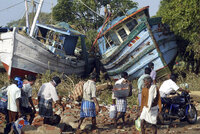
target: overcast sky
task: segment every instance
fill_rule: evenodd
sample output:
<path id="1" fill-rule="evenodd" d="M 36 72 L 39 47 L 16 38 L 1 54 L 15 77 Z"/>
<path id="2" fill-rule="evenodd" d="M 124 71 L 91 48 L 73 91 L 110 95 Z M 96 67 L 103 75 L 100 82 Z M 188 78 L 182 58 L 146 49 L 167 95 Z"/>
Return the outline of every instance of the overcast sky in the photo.
<path id="1" fill-rule="evenodd" d="M 0 26 L 6 26 L 6 24 L 12 21 L 17 20 L 23 17 L 25 13 L 25 7 L 24 0 L 0 0 Z M 140 8 L 146 6 L 150 6 L 149 10 L 150 14 L 150 16 L 154 16 L 159 8 L 160 0 L 132 0 L 139 3 L 138 7 Z M 50 12 L 53 5 L 54 6 L 55 6 L 57 2 L 57 0 L 44 0 L 44 3 L 42 8 L 42 12 Z M 34 0 L 38 2 L 40 1 L 38 0 Z"/>

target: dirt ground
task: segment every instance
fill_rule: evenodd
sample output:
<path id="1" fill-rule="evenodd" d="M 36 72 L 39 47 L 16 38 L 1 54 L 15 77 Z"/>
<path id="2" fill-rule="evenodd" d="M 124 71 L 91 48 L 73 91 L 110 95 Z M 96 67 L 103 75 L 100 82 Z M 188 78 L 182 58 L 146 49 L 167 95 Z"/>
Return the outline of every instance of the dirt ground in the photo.
<path id="1" fill-rule="evenodd" d="M 167 125 L 158 125 L 158 134 L 183 134 L 181 133 L 190 134 L 195 134 L 200 133 L 199 131 L 200 129 L 200 111 L 198 111 L 197 122 L 196 124 L 189 124 L 189 123 L 185 121 L 186 122 L 174 121 L 171 126 Z M 127 122 L 126 126 L 121 129 L 117 129 L 114 127 L 112 123 L 98 124 L 98 127 L 99 129 L 92 132 L 85 132 L 88 133 L 93 133 L 110 134 L 137 134 L 141 133 L 139 132 L 135 129 L 134 121 L 134 117 L 131 116 L 127 119 L 126 117 L 126 122 Z M 193 97 L 194 102 L 197 106 L 198 105 L 200 104 L 200 91 L 192 91 L 191 93 L 191 97 Z M 148 126 L 147 131 L 146 129 L 147 134 L 151 134 L 152 133 L 149 127 Z"/>
<path id="2" fill-rule="evenodd" d="M 120 123 L 121 119 L 119 122 L 119 126 L 118 128 L 115 128 L 112 121 L 109 119 L 108 110 L 105 109 L 104 112 L 100 113 L 97 117 L 97 125 L 98 129 L 92 131 L 86 129 L 81 131 L 80 133 L 85 134 L 91 133 L 104 134 L 138 134 L 141 132 L 138 132 L 135 128 L 134 122 L 136 117 L 136 111 L 134 111 L 134 108 L 130 108 L 127 110 L 126 117 L 126 123 L 125 127 L 121 128 L 120 127 L 121 126 Z M 199 92 L 195 91 L 192 91 L 191 94 L 192 98 L 193 96 L 194 103 L 198 111 L 198 120 L 196 124 L 190 124 L 186 122 L 174 121 L 170 126 L 168 125 L 158 125 L 158 134 L 183 134 L 181 133 L 190 134 L 195 134 L 199 133 L 200 127 L 200 90 Z M 0 124 L 0 134 L 3 134 L 3 129 L 5 125 L 3 121 L 2 122 L 3 118 L 1 115 Z M 73 110 L 77 110 L 78 108 L 79 107 L 75 107 L 71 109 L 69 109 L 65 112 L 71 113 L 69 112 L 73 113 L 72 109 Z M 148 126 L 146 132 L 148 133 L 146 134 L 150 134 L 152 133 Z M 72 134 L 76 132 L 74 131 L 72 132 L 63 132 L 63 134 Z M 78 112 L 75 115 L 79 116 L 79 112 Z"/>

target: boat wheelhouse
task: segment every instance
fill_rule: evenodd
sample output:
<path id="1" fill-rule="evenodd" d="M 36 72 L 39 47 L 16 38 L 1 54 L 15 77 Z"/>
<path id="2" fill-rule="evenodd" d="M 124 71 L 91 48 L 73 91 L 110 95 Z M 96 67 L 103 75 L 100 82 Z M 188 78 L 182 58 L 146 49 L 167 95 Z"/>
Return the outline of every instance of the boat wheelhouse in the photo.
<path id="1" fill-rule="evenodd" d="M 149 7 L 145 7 L 138 10 L 134 8 L 130 10 L 123 16 L 118 17 L 107 23 L 99 28 L 98 31 L 100 33 L 98 37 L 98 42 L 99 52 L 101 56 L 101 61 L 105 69 L 110 77 L 114 79 L 119 79 L 122 72 L 126 71 L 130 75 L 129 79 L 133 79 L 139 77 L 144 73 L 144 69 L 150 61 L 154 63 L 154 69 L 157 71 L 158 77 L 162 77 L 169 71 L 168 64 L 173 60 L 176 55 L 177 51 L 177 47 L 176 40 L 174 34 L 170 32 L 169 27 L 161 22 L 161 18 L 150 18 L 148 11 Z"/>

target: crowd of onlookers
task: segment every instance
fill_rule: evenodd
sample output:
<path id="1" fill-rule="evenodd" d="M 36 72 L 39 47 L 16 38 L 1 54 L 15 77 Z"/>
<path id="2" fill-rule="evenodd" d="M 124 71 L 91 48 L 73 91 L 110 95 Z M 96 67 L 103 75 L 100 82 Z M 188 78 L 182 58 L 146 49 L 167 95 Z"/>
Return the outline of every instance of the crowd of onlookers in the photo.
<path id="1" fill-rule="evenodd" d="M 152 127 L 153 133 L 157 133 L 157 117 L 162 108 L 161 105 L 161 97 L 165 97 L 170 94 L 171 90 L 184 90 L 177 86 L 176 81 L 174 75 L 170 75 L 169 79 L 163 82 L 159 89 L 156 85 L 156 72 L 154 69 L 154 64 L 149 62 L 148 67 L 145 68 L 144 73 L 138 80 L 138 106 L 139 108 L 138 117 L 141 121 L 141 130 L 143 134 L 145 133 L 145 124 L 150 123 Z M 15 77 L 11 84 L 6 88 L 7 96 L 7 108 L 6 119 L 7 123 L 4 132 L 6 134 L 10 132 L 12 128 L 12 123 L 16 121 L 20 117 L 24 116 L 25 117 L 29 116 L 28 120 L 31 125 L 35 116 L 36 110 L 32 100 L 32 86 L 35 82 L 36 78 L 34 75 L 28 75 L 26 80 L 23 80 L 19 77 Z M 61 106 L 63 110 L 65 109 L 61 102 L 59 98 L 56 90 L 56 86 L 61 83 L 61 79 L 55 75 L 51 81 L 42 85 L 39 90 L 37 95 L 38 99 L 39 115 L 44 118 L 43 123 L 53 125 L 59 122 L 60 119 L 54 118 L 53 107 L 53 102 Z M 87 81 L 83 84 L 82 91 L 82 101 L 81 106 L 80 117 L 78 126 L 77 130 L 79 130 L 82 123 L 85 118 L 90 117 L 92 118 L 92 128 L 95 129 L 97 128 L 96 123 L 96 116 L 100 109 L 98 102 L 96 98 L 96 83 L 97 73 L 92 73 Z M 123 127 L 126 123 L 125 121 L 125 117 L 127 106 L 127 97 L 132 96 L 132 83 L 128 79 L 128 73 L 122 71 L 121 78 L 116 81 L 113 87 L 112 100 L 113 98 L 113 104 L 116 108 L 116 113 L 114 116 L 114 126 L 117 127 L 119 119 L 122 119 L 123 123 Z"/>

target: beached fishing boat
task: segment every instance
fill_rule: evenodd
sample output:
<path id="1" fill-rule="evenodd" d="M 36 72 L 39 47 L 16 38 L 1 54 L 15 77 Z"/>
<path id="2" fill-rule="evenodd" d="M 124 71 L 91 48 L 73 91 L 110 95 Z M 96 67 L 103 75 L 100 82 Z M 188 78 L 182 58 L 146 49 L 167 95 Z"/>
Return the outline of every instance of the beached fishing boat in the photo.
<path id="1" fill-rule="evenodd" d="M 60 23 L 54 26 L 52 25 L 47 25 L 36 23 L 41 10 L 42 5 L 44 0 L 40 0 L 37 11 L 35 15 L 31 29 L 29 27 L 27 0 L 25 0 L 26 18 L 26 31 L 22 32 L 19 28 L 12 28 L 14 29 L 6 28 L 0 28 L 0 59 L 2 63 L 8 74 L 9 78 L 16 76 L 21 76 L 23 77 L 28 74 L 40 74 L 45 73 L 48 69 L 52 72 L 56 72 L 63 73 L 69 75 L 75 74 L 81 76 L 86 75 L 93 70 L 94 62 L 94 58 L 89 57 L 86 49 L 85 40 L 85 36 L 79 32 L 73 29 L 66 23 Z M 78 38 L 82 41 L 79 49 L 77 46 Z"/>
<path id="2" fill-rule="evenodd" d="M 84 38 L 85 36 L 79 32 L 71 28 L 65 23 L 60 23 L 57 28 L 49 25 L 37 24 L 35 30 L 33 37 L 31 37 L 25 33 L 21 32 L 17 29 L 14 29 L 10 31 L 4 31 L 0 33 L 0 59 L 3 65 L 7 72 L 9 77 L 20 76 L 24 77 L 26 75 L 31 73 L 36 74 L 40 74 L 44 73 L 48 70 L 63 73 L 68 75 L 73 74 L 81 76 L 88 73 L 92 70 L 92 67 L 94 60 L 93 58 L 88 58 L 88 52 L 87 54 Z M 78 52 L 81 49 L 76 49 L 77 41 L 80 37 L 81 41 L 81 46 L 82 50 Z"/>
<path id="3" fill-rule="evenodd" d="M 176 40 L 174 34 L 170 31 L 168 26 L 161 23 L 161 18 L 149 18 L 149 7 L 145 7 L 138 10 L 135 8 L 130 10 L 123 16 L 118 17 L 106 23 L 98 29 L 99 34 L 97 38 L 98 42 L 99 52 L 101 56 L 101 62 L 103 66 L 107 73 L 111 78 L 116 79 L 120 78 L 121 72 L 125 71 L 130 75 L 129 79 L 133 79 L 139 77 L 144 73 L 144 69 L 150 61 L 154 63 L 154 68 L 157 72 L 157 76 L 160 77 L 164 76 L 169 71 L 168 64 L 173 60 L 177 53 L 177 47 Z"/>

